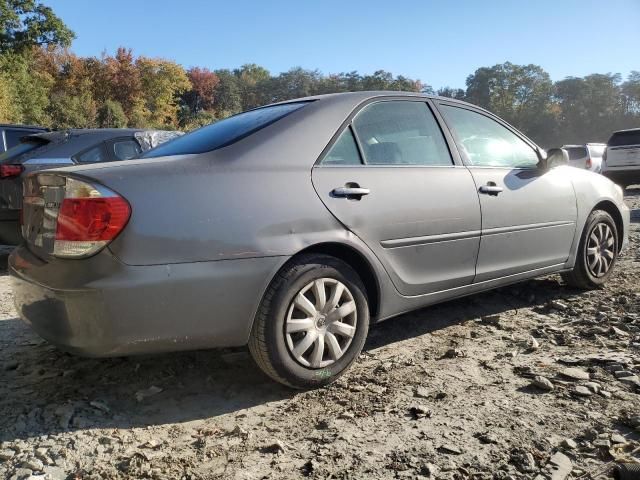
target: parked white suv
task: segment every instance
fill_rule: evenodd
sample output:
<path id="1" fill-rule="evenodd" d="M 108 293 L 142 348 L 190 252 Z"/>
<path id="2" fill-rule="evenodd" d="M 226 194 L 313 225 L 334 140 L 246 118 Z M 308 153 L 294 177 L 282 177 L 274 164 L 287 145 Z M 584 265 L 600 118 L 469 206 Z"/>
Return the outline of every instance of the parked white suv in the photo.
<path id="1" fill-rule="evenodd" d="M 569 165 L 579 168 L 586 169 L 597 173 L 601 173 L 602 163 L 602 158 L 607 144 L 599 143 L 589 143 L 585 145 L 565 145 L 561 147 L 568 152 L 569 158 Z"/>
<path id="2" fill-rule="evenodd" d="M 623 130 L 613 133 L 607 144 L 603 161 L 603 174 L 615 182 L 624 187 L 634 184 L 640 184 L 640 128 Z"/>

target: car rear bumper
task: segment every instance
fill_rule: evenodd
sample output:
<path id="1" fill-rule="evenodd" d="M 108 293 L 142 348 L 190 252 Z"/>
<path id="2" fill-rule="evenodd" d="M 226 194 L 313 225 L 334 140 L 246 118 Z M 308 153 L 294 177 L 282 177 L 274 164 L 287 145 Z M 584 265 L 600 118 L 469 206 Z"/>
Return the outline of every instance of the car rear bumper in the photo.
<path id="1" fill-rule="evenodd" d="M 16 249 L 9 258 L 9 266 L 17 311 L 23 320 L 45 339 L 62 349 L 85 356 L 113 356 L 244 345 L 247 341 L 256 309 L 270 280 L 286 258 L 276 257 L 150 266 L 130 266 L 121 263 L 106 250 L 89 259 L 42 261 L 23 245 Z"/>

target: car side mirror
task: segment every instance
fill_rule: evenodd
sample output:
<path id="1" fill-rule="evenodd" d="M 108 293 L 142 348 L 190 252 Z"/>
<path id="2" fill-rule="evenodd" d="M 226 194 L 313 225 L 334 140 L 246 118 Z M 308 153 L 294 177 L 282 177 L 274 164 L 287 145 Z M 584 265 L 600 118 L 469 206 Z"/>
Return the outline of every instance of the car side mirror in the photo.
<path id="1" fill-rule="evenodd" d="M 564 165 L 568 165 L 569 161 L 569 156 L 567 151 L 561 148 L 551 148 L 546 153 L 546 158 L 542 159 L 541 157 L 540 166 L 545 169 L 550 169 L 559 166 Z"/>

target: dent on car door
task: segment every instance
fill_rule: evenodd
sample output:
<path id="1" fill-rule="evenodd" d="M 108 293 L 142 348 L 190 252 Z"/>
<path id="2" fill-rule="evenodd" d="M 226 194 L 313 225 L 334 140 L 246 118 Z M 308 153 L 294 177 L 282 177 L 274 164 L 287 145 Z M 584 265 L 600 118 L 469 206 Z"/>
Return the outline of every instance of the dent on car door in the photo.
<path id="1" fill-rule="evenodd" d="M 378 102 L 365 106 L 341 133 L 312 172 L 313 184 L 319 196 L 333 215 L 368 245 L 385 267 L 398 291 L 405 295 L 417 295 L 469 284 L 474 278 L 480 231 L 480 208 L 473 180 L 468 170 L 461 165 L 455 165 L 442 132 L 428 105 L 423 101 L 394 101 Z"/>
<path id="2" fill-rule="evenodd" d="M 570 178 L 559 170 L 538 168 L 538 156 L 533 147 L 509 128 L 481 112 L 459 106 L 439 104 L 439 108 L 455 138 L 461 154 L 474 178 L 480 199 L 482 215 L 482 234 L 477 265 L 475 282 L 483 281 L 565 263 L 568 259 L 575 232 L 577 213 L 575 193 Z"/>

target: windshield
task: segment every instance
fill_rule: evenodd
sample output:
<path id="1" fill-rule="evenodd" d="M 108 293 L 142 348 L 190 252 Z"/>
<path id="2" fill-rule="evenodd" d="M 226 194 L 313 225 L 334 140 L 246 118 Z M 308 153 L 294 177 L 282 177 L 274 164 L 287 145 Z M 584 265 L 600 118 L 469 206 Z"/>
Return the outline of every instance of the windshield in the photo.
<path id="1" fill-rule="evenodd" d="M 18 157 L 39 147 L 47 143 L 41 140 L 28 140 L 18 144 L 4 152 L 0 156 L 0 163 L 8 163 L 15 160 Z"/>
<path id="2" fill-rule="evenodd" d="M 279 120 L 285 116 L 305 106 L 309 102 L 296 102 L 260 108 L 236 115 L 201 128 L 166 143 L 143 154 L 141 158 L 150 158 L 166 156 L 203 153 L 227 146 Z"/>

